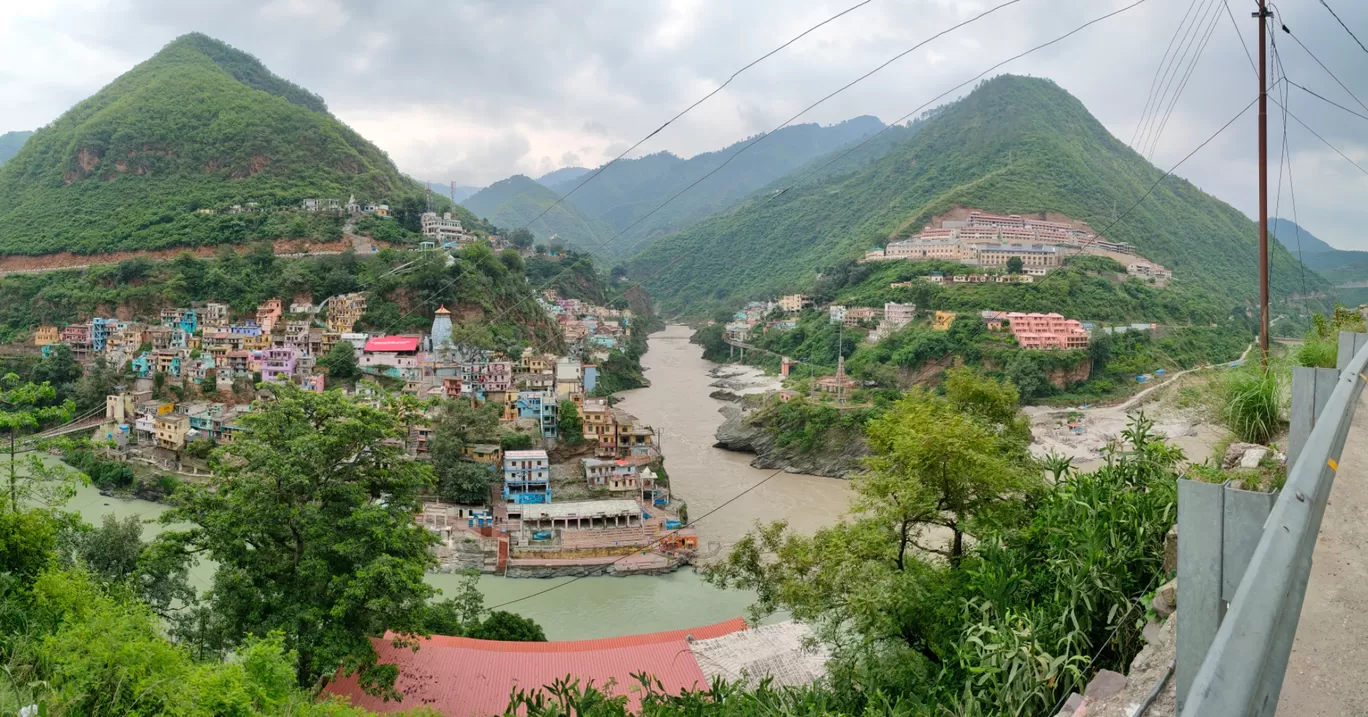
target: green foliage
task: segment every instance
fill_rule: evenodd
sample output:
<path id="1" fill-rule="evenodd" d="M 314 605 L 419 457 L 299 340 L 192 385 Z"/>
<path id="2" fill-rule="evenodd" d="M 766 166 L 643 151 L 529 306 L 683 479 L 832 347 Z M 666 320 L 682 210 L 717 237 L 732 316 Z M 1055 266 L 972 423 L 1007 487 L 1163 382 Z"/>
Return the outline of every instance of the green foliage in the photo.
<path id="1" fill-rule="evenodd" d="M 581 252 L 598 254 L 596 249 L 612 238 L 615 232 L 607 224 L 584 216 L 572 202 L 563 202 L 539 218 L 541 214 L 557 202 L 559 195 L 541 184 L 523 175 L 516 175 L 490 185 L 464 200 L 463 205 L 476 214 L 497 225 L 518 228 L 528 227 L 538 237 L 549 240 L 553 236 Z"/>
<path id="2" fill-rule="evenodd" d="M 354 346 L 346 341 L 339 341 L 332 346 L 327 354 L 317 363 L 327 370 L 329 380 L 340 382 L 356 379 L 360 374 Z"/>
<path id="3" fill-rule="evenodd" d="M 208 599 L 218 636 L 226 647 L 242 646 L 249 635 L 283 631 L 286 646 L 298 653 L 296 677 L 302 686 L 341 667 L 361 671 L 363 684 L 385 691 L 393 680 L 393 670 L 378 669 L 369 636 L 417 630 L 421 608 L 434 591 L 423 580 L 425 571 L 436 563 L 428 548 L 436 539 L 411 518 L 434 483 L 431 468 L 410 458 L 402 446 L 408 430 L 395 407 L 374 408 L 330 391 L 319 395 L 288 385 L 270 385 L 257 410 L 241 418 L 245 431 L 215 457 L 213 482 L 208 486 L 188 484 L 178 493 L 177 507 L 162 518 L 167 524 L 190 523 L 188 530 L 165 532 L 158 540 L 201 552 L 218 565 Z"/>
<path id="4" fill-rule="evenodd" d="M 93 485 L 106 490 L 129 488 L 134 484 L 136 477 L 127 462 L 103 458 L 97 455 L 87 446 L 68 446 L 62 453 L 62 460 L 73 468 L 85 474 Z"/>
<path id="5" fill-rule="evenodd" d="M 915 232 L 957 204 L 1005 214 L 1053 211 L 1104 229 L 1110 222 L 1115 207 L 1130 207 L 1162 174 L 1105 129 L 1078 100 L 1048 80 L 1004 75 L 985 81 L 971 95 L 937 110 L 887 155 L 854 171 L 807 181 L 777 195 L 761 191 L 732 209 L 651 245 L 629 261 L 630 275 L 644 277 L 663 314 L 704 315 L 719 303 L 807 290 L 817 285 L 815 275 L 855 258 L 872 247 Z M 1223 311 L 1251 296 L 1254 285 L 1241 279 L 1256 265 L 1256 227 L 1244 214 L 1179 178 L 1168 178 L 1114 228 L 1109 238 L 1134 244 L 1143 255 L 1174 270 L 1173 288 L 1187 285 L 1210 296 L 1205 303 Z M 1279 245 L 1271 248 L 1274 296 L 1280 298 L 1302 290 L 1301 273 L 1294 258 Z M 1323 291 L 1328 285 L 1313 273 L 1306 274 L 1308 291 Z M 1003 302 L 994 309 L 1040 310 Z"/>
<path id="6" fill-rule="evenodd" d="M 430 459 L 437 478 L 437 493 L 444 500 L 464 504 L 485 504 L 490 498 L 489 487 L 500 478 L 494 467 L 466 459 L 461 452 L 467 444 L 483 442 L 501 443 L 499 424 L 500 407 L 493 403 L 475 405 L 469 400 L 456 399 L 442 402 L 437 419 L 433 426 L 433 436 L 430 447 Z"/>
<path id="7" fill-rule="evenodd" d="M 1140 415 L 1122 435 L 1130 449 L 1109 454 L 1107 464 L 1092 474 L 1070 473 L 1052 485 L 1038 481 L 1038 473 L 1003 483 L 963 469 L 936 480 L 935 458 L 981 463 L 1025 452 L 1019 439 L 997 454 L 981 455 L 982 444 L 959 456 L 949 434 L 962 435 L 976 444 L 992 440 L 991 424 L 948 406 L 949 401 L 918 392 L 878 421 L 874 476 L 855 483 L 858 511 L 849 520 L 808 537 L 790 531 L 783 522 L 764 526 L 739 541 L 727 559 L 706 571 L 710 582 L 756 591 L 752 618 L 783 610 L 814 625 L 837 645 L 829 684 L 821 689 L 829 713 L 917 715 L 1042 715 L 1088 677 L 1081 670 L 1096 654 L 1096 668 L 1122 669 L 1142 645 L 1135 617 L 1144 610 L 1138 600 L 1160 580 L 1163 536 L 1177 516 L 1175 468 L 1183 453 L 1156 439 L 1150 422 Z M 972 528 L 975 539 L 954 559 L 954 532 L 927 535 L 929 546 L 910 543 L 927 526 L 953 522 Z M 980 413 L 995 414 L 1006 406 L 1002 389 L 986 386 L 966 394 Z M 902 710 L 891 712 L 885 696 L 895 694 L 905 701 Z M 996 466 L 988 473 L 1005 479 L 1007 466 Z M 943 537 L 950 556 L 938 556 Z"/>
<path id="8" fill-rule="evenodd" d="M 560 440 L 568 445 L 579 445 L 584 442 L 583 427 L 583 421 L 577 406 L 574 401 L 568 399 L 560 401 L 559 414 L 557 427 Z"/>
<path id="9" fill-rule="evenodd" d="M 515 450 L 525 450 L 532 449 L 534 443 L 533 438 L 530 434 L 519 432 L 504 433 L 499 442 L 500 446 L 504 451 Z"/>
<path id="10" fill-rule="evenodd" d="M 402 175 L 383 152 L 326 112 L 322 99 L 272 74 L 253 57 L 202 35 L 192 34 L 180 38 L 34 134 L 0 170 L 0 252 L 9 254 L 94 253 L 116 250 L 245 243 L 251 240 L 293 237 L 326 240 L 340 239 L 341 217 L 305 216 L 295 211 L 303 198 L 368 199 L 398 205 L 406 198 L 417 204 L 423 195 L 417 184 Z M 204 215 L 198 209 L 221 210 L 255 201 L 253 213 Z"/>
<path id="11" fill-rule="evenodd" d="M 1219 387 L 1220 413 L 1222 421 L 1241 441 L 1260 444 L 1265 444 L 1277 434 L 1283 421 L 1283 391 L 1286 378 L 1283 371 L 1273 366 L 1263 368 L 1258 361 L 1249 361 L 1239 367 L 1227 370 L 1221 378 Z"/>
<path id="12" fill-rule="evenodd" d="M 1312 315 L 1312 329 L 1306 336 L 1304 342 L 1297 350 L 1294 357 L 1297 365 L 1318 368 L 1337 368 L 1339 332 L 1344 331 L 1358 333 L 1368 332 L 1368 323 L 1361 314 L 1342 305 L 1336 304 L 1329 318 L 1317 312 Z"/>

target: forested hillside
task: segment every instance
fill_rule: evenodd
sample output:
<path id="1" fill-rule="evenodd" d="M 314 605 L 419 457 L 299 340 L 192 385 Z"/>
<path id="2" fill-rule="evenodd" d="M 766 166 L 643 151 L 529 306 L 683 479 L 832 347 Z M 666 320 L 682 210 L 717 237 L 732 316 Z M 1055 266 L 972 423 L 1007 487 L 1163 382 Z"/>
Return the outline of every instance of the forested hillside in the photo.
<path id="1" fill-rule="evenodd" d="M 593 170 L 583 167 L 565 167 L 545 174 L 537 178 L 536 181 L 548 187 L 553 187 L 561 183 L 582 180 L 585 175 Z"/>
<path id="2" fill-rule="evenodd" d="M 485 188 L 465 199 L 461 204 L 474 213 L 498 226 L 515 229 L 527 226 L 543 243 L 556 234 L 561 242 L 580 251 L 591 252 L 609 240 L 616 233 L 603 222 L 586 217 L 570 202 L 562 202 L 544 216 L 536 218 L 558 201 L 559 195 L 536 181 L 522 175 L 516 175 Z"/>
<path id="3" fill-rule="evenodd" d="M 269 210 L 295 207 L 307 197 L 399 203 L 405 198 L 421 199 L 422 188 L 401 174 L 383 152 L 329 114 L 321 98 L 271 73 L 256 58 L 203 35 L 189 34 L 178 39 L 33 135 L 17 155 L 0 168 L 0 253 L 39 254 L 66 251 L 82 253 L 238 242 L 284 235 L 289 219 L 269 215 Z M 258 213 L 202 215 L 197 210 L 219 210 L 253 202 Z"/>
<path id="4" fill-rule="evenodd" d="M 642 220 L 613 244 L 615 252 L 627 255 L 649 238 L 676 231 L 723 210 L 748 195 L 818 157 L 865 138 L 884 127 L 876 117 L 862 116 L 831 126 L 804 124 L 780 129 L 740 155 L 737 154 L 755 138 L 749 138 L 722 149 L 684 159 L 665 151 L 634 159 L 623 159 L 602 172 L 568 199 L 587 216 L 605 222 L 617 233 Z M 705 175 L 732 159 L 725 167 L 645 219 L 652 210 Z M 583 180 L 574 177 L 552 187 L 563 196 Z"/>
<path id="5" fill-rule="evenodd" d="M 644 280 L 665 313 L 701 314 L 721 303 L 811 288 L 819 273 L 848 262 L 868 249 L 920 230 L 930 218 L 958 204 L 1001 213 L 1058 212 L 1101 228 L 1141 198 L 1162 173 L 1108 132 L 1077 99 L 1049 80 L 1005 75 L 983 82 L 968 96 L 931 114 L 911 136 L 862 170 L 812 179 L 779 195 L 764 190 L 734 209 L 660 241 L 630 260 L 630 277 Z M 1178 280 L 1210 292 L 1217 303 L 1227 307 L 1256 293 L 1257 226 L 1239 211 L 1177 177 L 1168 178 L 1109 233 L 1113 239 L 1134 244 L 1147 257 L 1171 268 Z M 1278 245 L 1272 252 L 1273 291 L 1279 297 L 1301 291 L 1300 267 L 1287 251 Z M 1325 290 L 1325 280 L 1307 271 L 1310 291 Z"/>
<path id="6" fill-rule="evenodd" d="M 17 154 L 27 140 L 34 133 L 31 131 L 11 131 L 0 135 L 0 165 L 3 165 L 8 159 Z"/>

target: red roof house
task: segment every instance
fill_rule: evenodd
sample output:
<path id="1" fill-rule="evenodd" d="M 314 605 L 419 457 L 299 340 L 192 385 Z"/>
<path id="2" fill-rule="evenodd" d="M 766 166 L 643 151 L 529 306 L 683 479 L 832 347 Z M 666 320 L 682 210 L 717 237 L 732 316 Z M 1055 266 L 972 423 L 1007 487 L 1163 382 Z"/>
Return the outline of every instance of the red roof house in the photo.
<path id="1" fill-rule="evenodd" d="M 394 686 L 404 699 L 388 702 L 362 692 L 355 675 L 346 676 L 340 671 L 324 692 L 349 698 L 352 704 L 381 714 L 424 707 L 450 717 L 486 717 L 503 714 L 513 690 L 532 691 L 567 677 L 578 678 L 582 686 L 589 682 L 615 695 L 626 695 L 633 710 L 640 704 L 633 673 L 646 672 L 660 681 L 666 691 L 676 694 L 686 689 L 707 688 L 708 680 L 690 649 L 689 640 L 712 639 L 747 629 L 745 621 L 738 618 L 721 623 L 690 629 L 593 640 L 552 642 L 503 642 L 444 636 L 423 639 L 418 650 L 392 646 L 393 634 L 373 641 L 381 664 L 396 664 L 400 670 Z"/>

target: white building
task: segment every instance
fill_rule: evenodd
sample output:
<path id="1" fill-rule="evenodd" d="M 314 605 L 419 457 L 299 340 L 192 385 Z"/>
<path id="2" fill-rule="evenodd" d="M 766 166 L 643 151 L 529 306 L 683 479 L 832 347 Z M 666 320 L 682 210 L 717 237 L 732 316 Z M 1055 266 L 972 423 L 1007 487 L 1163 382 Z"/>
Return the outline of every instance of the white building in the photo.
<path id="1" fill-rule="evenodd" d="M 448 243 L 459 243 L 468 242 L 473 239 L 464 229 L 459 219 L 453 217 L 451 213 L 444 213 L 439 217 L 435 212 L 425 212 L 420 219 L 422 233 L 436 241 L 440 245 Z"/>

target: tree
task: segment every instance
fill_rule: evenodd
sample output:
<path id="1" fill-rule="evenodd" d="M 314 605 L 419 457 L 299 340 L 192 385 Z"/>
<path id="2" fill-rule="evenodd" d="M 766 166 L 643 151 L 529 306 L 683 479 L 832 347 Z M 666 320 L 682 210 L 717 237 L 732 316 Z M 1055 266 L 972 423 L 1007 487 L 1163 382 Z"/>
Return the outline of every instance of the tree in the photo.
<path id="1" fill-rule="evenodd" d="M 489 499 L 489 485 L 497 479 L 497 474 L 490 466 L 469 460 L 461 452 L 467 444 L 482 441 L 496 442 L 499 431 L 499 406 L 490 402 L 476 406 L 471 400 L 457 399 L 443 402 L 433 426 L 433 434 L 429 454 L 437 480 L 438 494 L 444 500 L 465 504 L 485 504 Z"/>
<path id="2" fill-rule="evenodd" d="M 376 666 L 376 654 L 368 638 L 390 630 L 406 634 L 418 629 L 421 610 L 434 591 L 422 578 L 435 559 L 428 550 L 436 538 L 412 520 L 433 483 L 431 468 L 411 458 L 404 449 L 405 427 L 395 413 L 357 402 L 333 391 L 317 394 L 286 384 L 265 386 L 259 409 L 241 418 L 245 431 L 214 458 L 214 478 L 209 486 L 186 485 L 176 508 L 162 517 L 167 524 L 191 523 L 189 530 L 165 532 L 158 542 L 183 545 L 185 555 L 199 551 L 219 565 L 207 598 L 229 648 L 244 644 L 248 637 L 281 630 L 290 649 L 298 651 L 297 681 L 304 686 L 340 667 L 361 672 L 361 682 L 370 689 L 390 690 L 396 672 L 393 666 Z"/>
<path id="3" fill-rule="evenodd" d="M 507 240 L 514 246 L 520 249 L 525 249 L 533 245 L 535 238 L 532 232 L 526 228 L 520 228 L 513 231 L 507 235 Z"/>
<path id="4" fill-rule="evenodd" d="M 615 282 L 619 281 L 626 278 L 628 271 L 625 265 L 621 264 L 613 266 L 610 272 L 610 278 Z"/>
<path id="5" fill-rule="evenodd" d="M 1006 263 L 1006 269 L 1009 274 L 1017 275 L 1022 273 L 1024 266 L 1023 260 L 1019 257 L 1014 256 L 1009 258 Z"/>
<path id="6" fill-rule="evenodd" d="M 486 618 L 467 633 L 468 637 L 487 640 L 537 642 L 546 642 L 545 632 L 535 621 L 507 611 L 494 611 Z"/>
<path id="7" fill-rule="evenodd" d="M 66 344 L 56 344 L 50 348 L 49 354 L 40 361 L 34 368 L 30 378 L 36 384 L 48 383 L 65 395 L 83 375 L 83 370 L 81 366 L 75 359 L 70 347 Z"/>
<path id="8" fill-rule="evenodd" d="M 319 362 L 328 372 L 328 379 L 332 381 L 347 381 L 357 378 L 360 373 L 353 345 L 349 341 L 339 340 L 333 345 L 329 351 Z"/>
<path id="9" fill-rule="evenodd" d="M 500 439 L 500 445 L 503 450 L 524 450 L 531 449 L 534 444 L 533 438 L 530 434 L 519 432 L 505 433 Z"/>
<path id="10" fill-rule="evenodd" d="M 28 456 L 26 476 L 20 476 L 16 460 L 18 452 L 23 448 L 16 443 L 18 436 L 36 431 L 44 424 L 70 420 L 76 404 L 70 400 L 58 403 L 56 389 L 49 383 L 21 383 L 18 375 L 10 373 L 0 379 L 0 427 L 8 436 L 8 485 L 11 511 L 19 511 L 21 498 L 34 498 L 47 502 L 60 502 L 69 497 L 69 477 L 66 471 L 47 466 L 37 455 Z"/>
<path id="11" fill-rule="evenodd" d="M 543 630 L 534 620 L 504 611 L 495 611 L 485 616 L 484 597 L 478 586 L 479 574 L 476 570 L 463 570 L 460 585 L 455 596 L 442 601 L 429 603 L 423 612 L 422 626 L 426 632 L 434 634 L 469 637 L 478 639 L 508 641 L 547 641 Z"/>
<path id="12" fill-rule="evenodd" d="M 109 364 L 103 356 L 98 356 L 92 363 L 88 371 L 76 382 L 75 391 L 75 399 L 78 407 L 82 409 L 90 409 L 103 405 L 108 395 L 114 393 L 115 388 L 123 379 L 116 367 Z"/>
<path id="13" fill-rule="evenodd" d="M 562 401 L 559 408 L 558 433 L 561 441 L 569 445 L 579 445 L 584 442 L 583 429 L 583 423 L 579 413 L 578 408 L 574 401 L 567 399 Z"/>

